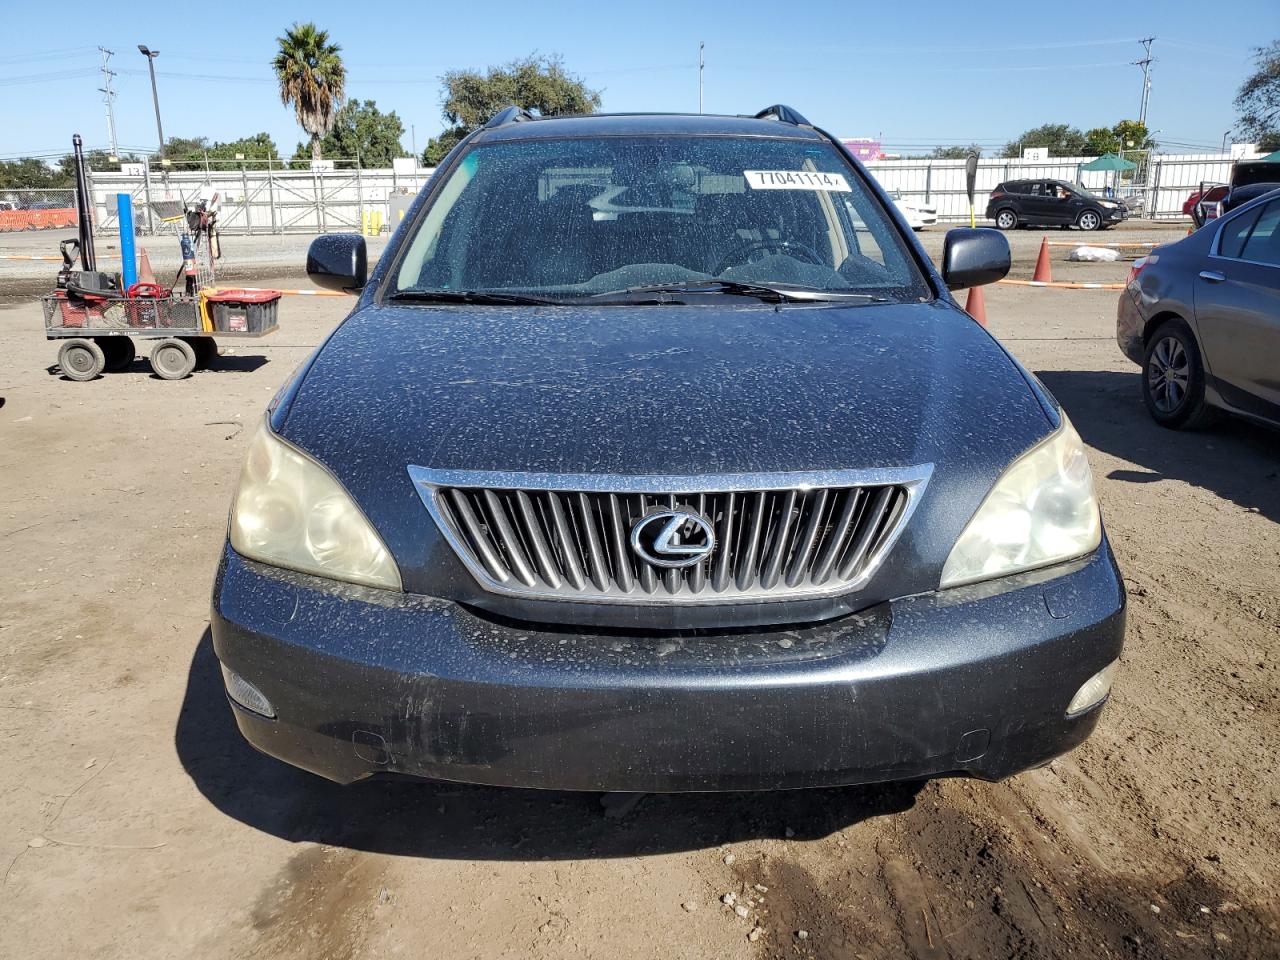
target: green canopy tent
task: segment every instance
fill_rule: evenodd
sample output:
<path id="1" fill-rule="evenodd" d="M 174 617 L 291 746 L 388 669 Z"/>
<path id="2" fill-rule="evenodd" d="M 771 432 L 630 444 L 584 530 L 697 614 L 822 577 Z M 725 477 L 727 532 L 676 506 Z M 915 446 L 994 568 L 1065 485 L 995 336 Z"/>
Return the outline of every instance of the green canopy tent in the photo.
<path id="1" fill-rule="evenodd" d="M 1080 171 L 1107 171 L 1114 172 L 1113 182 L 1115 193 L 1119 193 L 1120 172 L 1135 170 L 1138 165 L 1113 153 L 1107 153 L 1079 167 Z"/>
<path id="2" fill-rule="evenodd" d="M 1260 159 L 1263 161 L 1261 162 L 1274 163 L 1280 164 L 1280 151 L 1276 151 Z"/>

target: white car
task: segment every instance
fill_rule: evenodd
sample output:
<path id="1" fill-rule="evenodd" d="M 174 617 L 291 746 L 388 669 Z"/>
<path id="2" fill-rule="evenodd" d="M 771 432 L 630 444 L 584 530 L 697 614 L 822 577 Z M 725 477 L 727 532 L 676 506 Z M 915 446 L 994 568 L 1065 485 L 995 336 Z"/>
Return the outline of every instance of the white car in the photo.
<path id="1" fill-rule="evenodd" d="M 938 219 L 936 206 L 911 199 L 903 199 L 897 191 L 891 193 L 891 197 L 913 231 L 921 231 L 924 227 L 936 224 Z"/>

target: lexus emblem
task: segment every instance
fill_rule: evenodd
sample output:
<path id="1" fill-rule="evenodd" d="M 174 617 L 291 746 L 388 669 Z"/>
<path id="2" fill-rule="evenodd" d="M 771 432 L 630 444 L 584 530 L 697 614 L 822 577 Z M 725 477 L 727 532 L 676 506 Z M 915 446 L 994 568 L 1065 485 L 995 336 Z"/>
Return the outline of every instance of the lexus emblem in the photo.
<path id="1" fill-rule="evenodd" d="M 694 565 L 711 553 L 715 545 L 715 536 L 711 523 L 697 513 L 680 510 L 669 510 L 649 514 L 642 518 L 632 527 L 630 541 L 633 551 L 651 564 L 666 568 L 681 568 Z"/>

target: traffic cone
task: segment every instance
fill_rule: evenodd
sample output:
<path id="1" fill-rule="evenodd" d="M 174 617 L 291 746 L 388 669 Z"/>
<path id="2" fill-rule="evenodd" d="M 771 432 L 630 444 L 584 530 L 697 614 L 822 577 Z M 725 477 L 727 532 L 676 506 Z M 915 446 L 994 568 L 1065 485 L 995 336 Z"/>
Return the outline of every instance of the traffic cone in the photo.
<path id="1" fill-rule="evenodd" d="M 138 281 L 142 283 L 157 284 L 156 278 L 150 263 L 148 254 L 144 247 L 140 247 L 138 251 L 138 268 L 137 273 Z"/>
<path id="2" fill-rule="evenodd" d="M 987 326 L 984 297 L 981 286 L 970 287 L 964 308 L 983 328 Z"/>
<path id="3" fill-rule="evenodd" d="M 1039 253 L 1033 276 L 1033 280 L 1051 283 L 1052 279 L 1049 249 L 1047 243 L 1047 238 L 1042 238 L 1042 242 Z"/>

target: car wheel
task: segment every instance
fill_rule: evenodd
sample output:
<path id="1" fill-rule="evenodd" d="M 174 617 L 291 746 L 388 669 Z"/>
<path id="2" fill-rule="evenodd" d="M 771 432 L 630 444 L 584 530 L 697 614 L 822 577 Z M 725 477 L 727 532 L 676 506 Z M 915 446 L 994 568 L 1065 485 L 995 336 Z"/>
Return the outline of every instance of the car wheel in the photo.
<path id="1" fill-rule="evenodd" d="M 1214 412 L 1205 401 L 1205 380 L 1200 353 L 1194 335 L 1181 319 L 1164 322 L 1150 337 L 1145 350 L 1143 369 L 1143 399 L 1152 417 L 1162 426 L 1173 429 L 1193 429 L 1212 422 Z"/>
<path id="2" fill-rule="evenodd" d="M 1085 210 L 1078 217 L 1077 224 L 1081 229 L 1090 231 L 1097 230 L 1102 226 L 1102 219 L 1100 215 L 1094 211 L 1090 210 Z"/>
<path id="3" fill-rule="evenodd" d="M 1002 230 L 1008 230 L 1012 229 L 1018 225 L 1018 218 L 1015 212 L 1010 209 L 1006 208 L 1001 210 L 996 214 L 995 221 L 998 228 Z"/>

